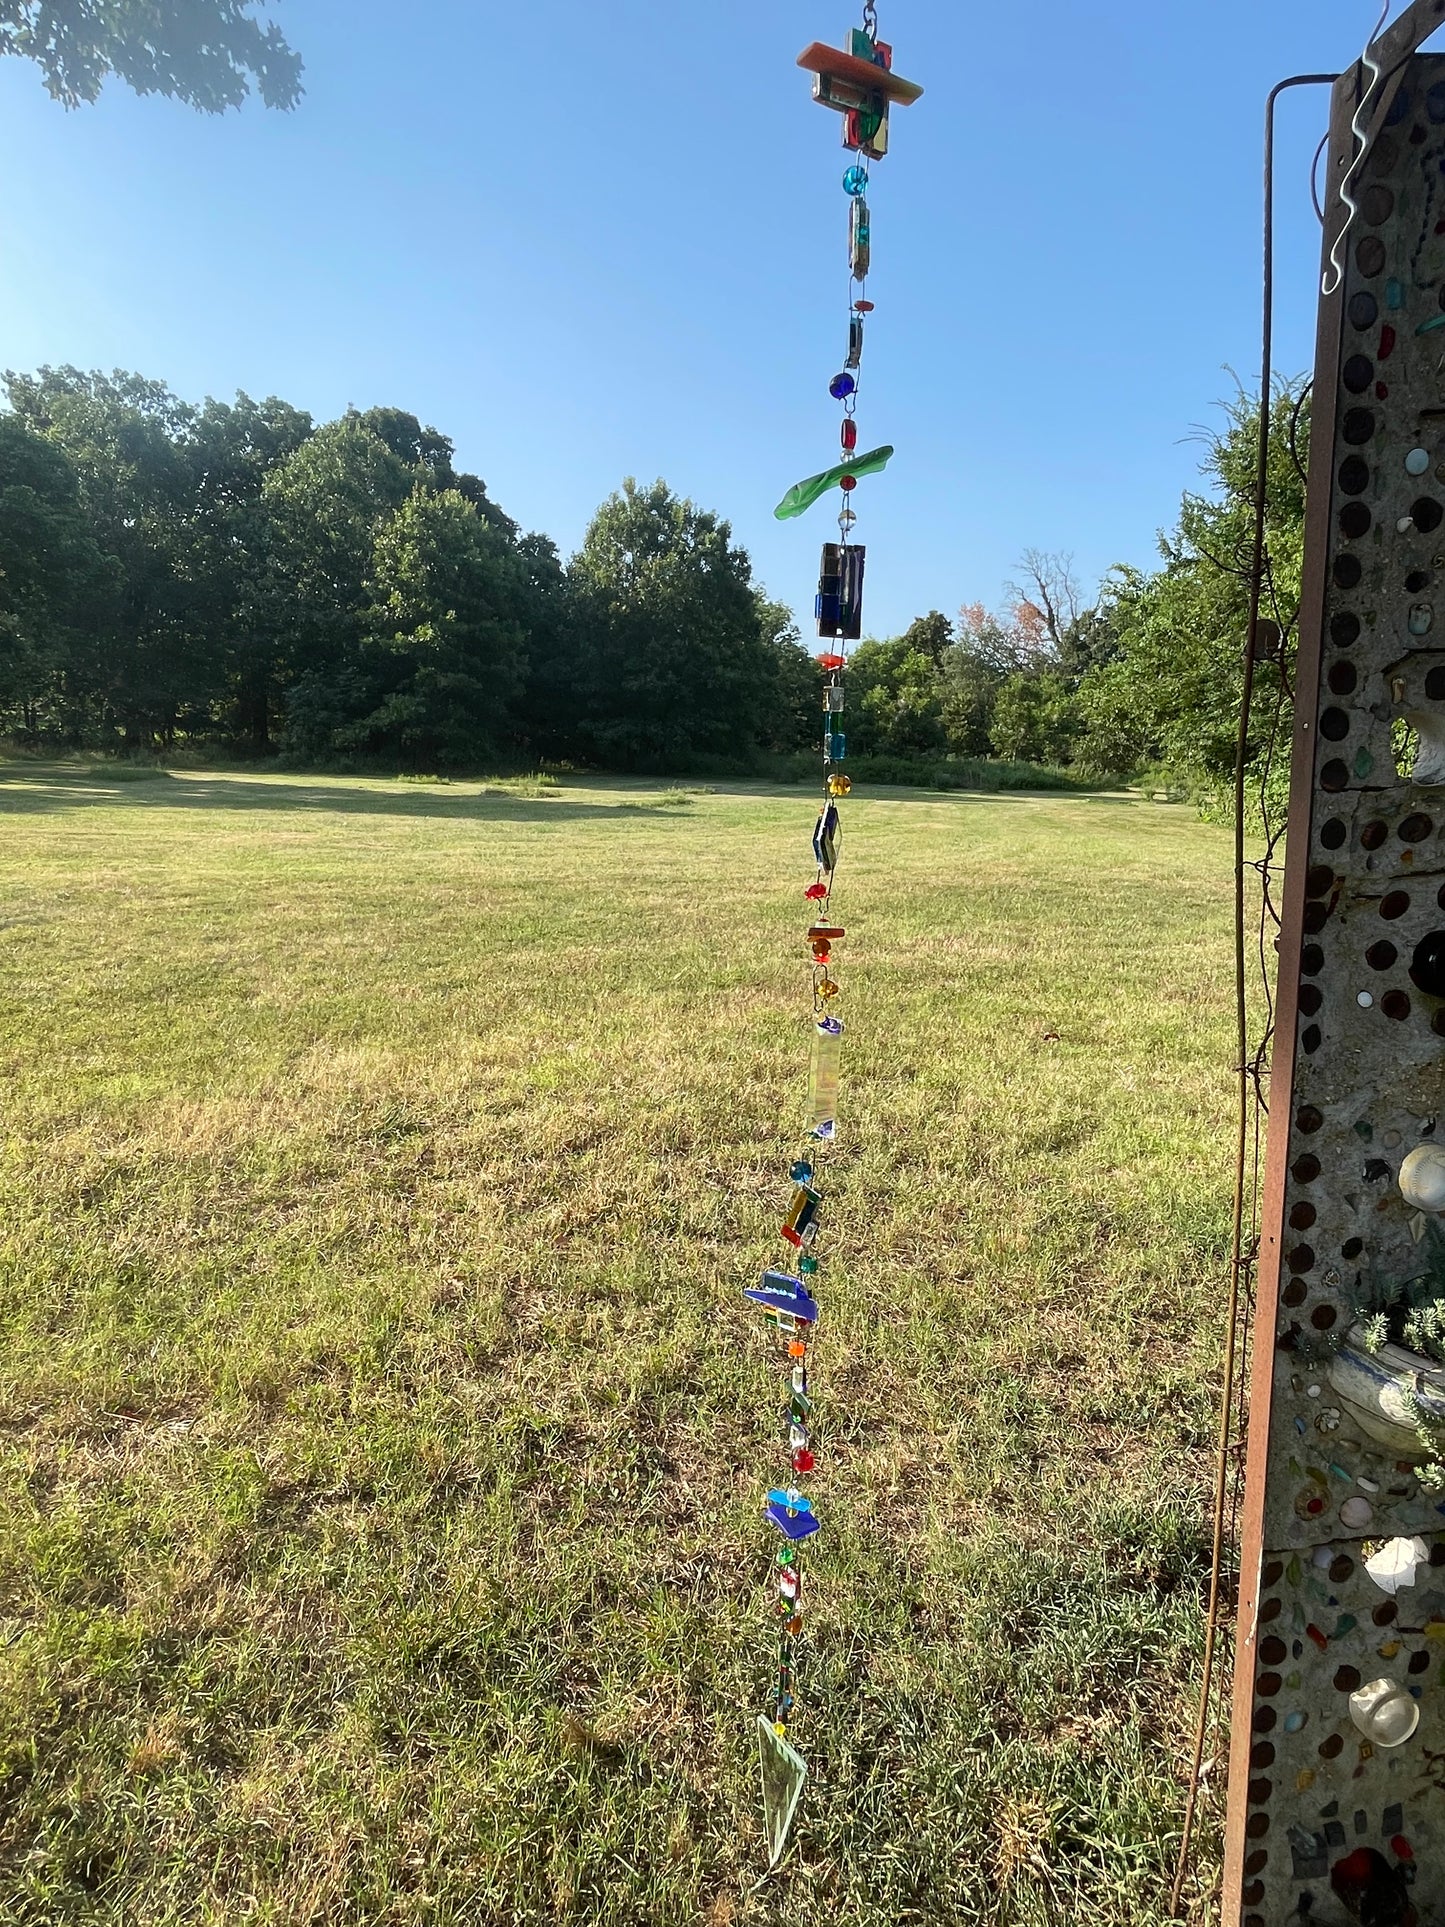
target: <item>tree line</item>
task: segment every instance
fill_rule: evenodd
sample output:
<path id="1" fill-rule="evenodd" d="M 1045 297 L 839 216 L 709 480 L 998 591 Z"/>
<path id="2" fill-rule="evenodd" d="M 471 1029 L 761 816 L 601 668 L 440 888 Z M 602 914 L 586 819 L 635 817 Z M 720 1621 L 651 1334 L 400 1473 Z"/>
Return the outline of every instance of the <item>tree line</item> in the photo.
<path id="1" fill-rule="evenodd" d="M 818 746 L 816 670 L 787 609 L 766 597 L 727 522 L 670 491 L 628 481 L 596 511 L 577 554 L 564 563 L 548 536 L 520 531 L 477 476 L 456 469 L 452 441 L 401 408 L 354 410 L 327 424 L 276 398 L 193 405 L 140 375 L 85 373 L 69 367 L 6 374 L 0 424 L 0 733 L 22 744 L 157 750 L 185 742 L 241 755 L 391 761 L 404 768 L 478 767 L 503 761 L 572 760 L 625 769 L 757 769 Z M 966 759 L 1048 764 L 1092 780 L 1154 771 L 1197 788 L 1220 784 L 1233 764 L 1258 413 L 1242 395 L 1204 448 L 1205 489 L 1187 495 L 1156 570 L 1116 569 L 1087 597 L 1065 557 L 1029 551 L 1000 611 L 969 603 L 953 619 L 931 610 L 895 639 L 869 639 L 854 650 L 849 687 L 850 754 L 913 779 Z M 1296 390 L 1280 389 L 1269 498 L 1272 589 L 1287 602 L 1297 586 L 1303 522 L 1300 444 L 1309 427 Z"/>
<path id="2" fill-rule="evenodd" d="M 851 741 L 863 754 L 916 760 L 989 757 L 1062 767 L 1090 780 L 1150 776 L 1200 797 L 1224 800 L 1235 764 L 1248 618 L 1260 410 L 1242 391 L 1226 406 L 1218 428 L 1202 435 L 1201 488 L 1185 493 L 1174 528 L 1159 537 L 1161 566 L 1152 570 L 1120 565 L 1086 598 L 1066 556 L 1028 551 L 1000 611 L 968 604 L 953 623 L 937 611 L 915 622 L 900 639 L 861 644 L 850 673 Z M 1264 613 L 1288 633 L 1298 607 L 1302 570 L 1309 412 L 1307 390 L 1298 382 L 1280 382 L 1271 398 L 1271 438 L 1266 501 L 1267 562 Z M 1288 730 L 1288 690 L 1279 659 L 1265 659 L 1256 676 L 1260 738 L 1246 746 L 1252 763 L 1266 757 L 1271 729 Z M 1282 779 L 1287 757 L 1271 766 Z"/>
<path id="3" fill-rule="evenodd" d="M 279 399 L 190 405 L 141 376 L 48 369 L 4 377 L 10 411 L 0 413 L 0 730 L 25 742 L 152 749 L 187 739 L 261 755 L 280 748 L 302 758 L 388 757 L 408 766 L 477 764 L 504 757 L 576 757 L 622 767 L 662 767 L 720 751 L 737 763 L 799 746 L 811 726 L 813 668 L 787 612 L 763 596 L 727 524 L 658 485 L 626 484 L 599 509 L 568 567 L 547 536 L 521 533 L 477 476 L 456 470 L 451 441 L 404 410 L 374 407 L 322 425 Z"/>

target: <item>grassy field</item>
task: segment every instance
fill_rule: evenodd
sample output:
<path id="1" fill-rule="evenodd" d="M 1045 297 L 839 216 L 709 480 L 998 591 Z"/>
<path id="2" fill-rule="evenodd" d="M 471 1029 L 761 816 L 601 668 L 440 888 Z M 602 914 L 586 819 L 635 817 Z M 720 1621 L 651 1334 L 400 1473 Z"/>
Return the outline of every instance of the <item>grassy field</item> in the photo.
<path id="1" fill-rule="evenodd" d="M 844 1141 L 831 1166 L 819 1346 L 821 1551 L 812 1563 L 795 1738 L 815 1764 L 793 1852 L 773 1882 L 762 1871 L 752 1723 L 771 1683 L 770 1553 L 759 1494 L 778 1469 L 779 1363 L 739 1292 L 776 1255 L 808 1049 L 802 926 L 812 811 L 802 793 L 156 774 L 150 781 L 12 763 L 0 770 L 0 1921 L 470 1926 L 986 1923 L 993 1927 L 1150 1927 L 1164 1918 L 1193 1713 L 1230 1179 L 1229 846 L 1185 811 L 1118 797 L 858 796 L 849 807 L 838 903 L 846 923 Z"/>

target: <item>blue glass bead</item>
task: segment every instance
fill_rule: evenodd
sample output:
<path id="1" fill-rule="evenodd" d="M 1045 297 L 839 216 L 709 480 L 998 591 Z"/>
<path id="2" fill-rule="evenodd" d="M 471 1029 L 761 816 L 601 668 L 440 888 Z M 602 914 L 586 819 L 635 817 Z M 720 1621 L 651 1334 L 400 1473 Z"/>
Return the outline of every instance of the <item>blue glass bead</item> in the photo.
<path id="1" fill-rule="evenodd" d="M 810 1512 L 790 1512 L 782 1507 L 769 1503 L 766 1515 L 769 1521 L 791 1541 L 800 1541 L 811 1536 L 820 1529 L 820 1521 Z"/>
<path id="2" fill-rule="evenodd" d="M 845 174 L 843 181 L 844 190 L 850 197 L 857 198 L 866 193 L 869 183 L 869 176 L 867 170 L 860 166 L 855 165 L 850 167 Z"/>
<path id="3" fill-rule="evenodd" d="M 847 747 L 847 736 L 834 732 L 831 737 L 831 761 L 841 761 L 846 759 Z"/>
<path id="4" fill-rule="evenodd" d="M 810 1182 L 814 1175 L 814 1167 L 806 1161 L 800 1160 L 792 1166 L 790 1175 L 794 1182 L 802 1184 Z"/>
<path id="5" fill-rule="evenodd" d="M 841 372 L 835 376 L 830 384 L 829 391 L 833 398 L 839 400 L 844 400 L 854 393 L 856 388 L 854 376 L 846 372 Z"/>

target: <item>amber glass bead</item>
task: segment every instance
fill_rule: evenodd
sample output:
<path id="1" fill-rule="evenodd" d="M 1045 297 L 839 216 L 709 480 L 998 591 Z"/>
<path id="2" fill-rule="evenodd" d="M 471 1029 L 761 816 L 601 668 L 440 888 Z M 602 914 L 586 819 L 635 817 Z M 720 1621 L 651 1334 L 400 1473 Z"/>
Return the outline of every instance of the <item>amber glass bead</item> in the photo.
<path id="1" fill-rule="evenodd" d="M 833 797 L 842 797 L 851 794 L 852 782 L 849 777 L 841 775 L 830 775 L 828 779 L 828 794 Z"/>
<path id="2" fill-rule="evenodd" d="M 830 1000 L 840 994 L 841 986 L 834 980 L 826 976 L 816 985 L 817 995 L 826 1000 Z"/>

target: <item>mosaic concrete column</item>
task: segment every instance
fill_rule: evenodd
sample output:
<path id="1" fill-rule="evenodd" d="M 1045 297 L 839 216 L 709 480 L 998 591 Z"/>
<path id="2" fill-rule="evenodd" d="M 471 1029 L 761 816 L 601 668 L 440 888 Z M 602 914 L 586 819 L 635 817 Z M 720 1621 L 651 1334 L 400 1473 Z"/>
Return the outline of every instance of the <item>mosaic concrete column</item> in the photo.
<path id="1" fill-rule="evenodd" d="M 1225 1926 L 1445 1927 L 1445 999 L 1445 57 L 1412 53 L 1445 9 L 1412 9 L 1412 42 L 1341 80 L 1332 105 L 1325 287 L 1318 338 L 1306 569 L 1267 1173 L 1256 1316 L 1224 1908 Z"/>

